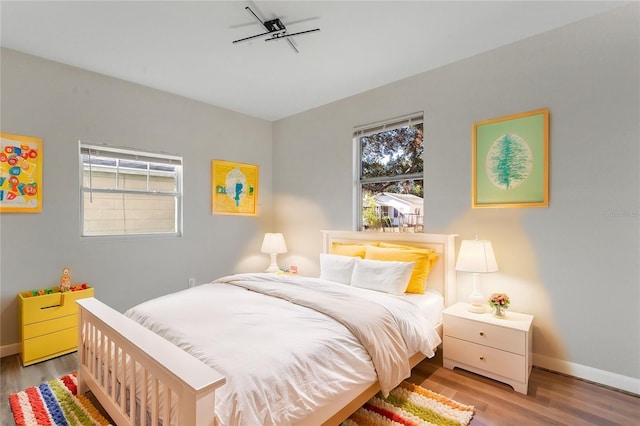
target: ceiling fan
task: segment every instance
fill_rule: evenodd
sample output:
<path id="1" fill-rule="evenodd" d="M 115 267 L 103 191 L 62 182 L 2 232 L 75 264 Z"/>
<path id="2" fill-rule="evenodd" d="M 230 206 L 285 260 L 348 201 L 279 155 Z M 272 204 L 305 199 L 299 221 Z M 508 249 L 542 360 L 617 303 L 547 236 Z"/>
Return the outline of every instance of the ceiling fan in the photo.
<path id="1" fill-rule="evenodd" d="M 278 18 L 266 21 L 261 20 L 248 5 L 245 10 L 249 11 L 253 16 L 267 31 L 267 32 L 247 37 L 233 41 L 233 44 L 250 40 L 261 37 L 268 36 L 264 41 L 286 40 L 293 50 L 297 53 L 300 53 L 290 38 L 294 36 L 320 31 L 319 28 L 293 33 L 287 33 L 287 29 L 280 19 Z"/>

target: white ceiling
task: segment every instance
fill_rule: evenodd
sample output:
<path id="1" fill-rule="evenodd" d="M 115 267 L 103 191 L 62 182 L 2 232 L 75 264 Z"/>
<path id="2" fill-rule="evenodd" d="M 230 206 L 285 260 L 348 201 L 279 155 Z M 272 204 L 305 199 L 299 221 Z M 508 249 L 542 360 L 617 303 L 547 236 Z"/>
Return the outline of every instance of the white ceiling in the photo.
<path id="1" fill-rule="evenodd" d="M 276 120 L 529 37 L 606 11 L 624 4 L 615 2 L 575 1 L 311 1 L 55 1 L 33 2 L 1 0 L 1 46 L 140 84 L 268 120 Z M 292 38 L 301 52 L 297 54 L 283 41 L 266 42 L 262 39 L 236 44 L 231 41 L 263 32 L 262 28 L 246 9 L 247 5 L 266 20 L 280 17 L 290 33 L 319 27 L 321 31 Z"/>

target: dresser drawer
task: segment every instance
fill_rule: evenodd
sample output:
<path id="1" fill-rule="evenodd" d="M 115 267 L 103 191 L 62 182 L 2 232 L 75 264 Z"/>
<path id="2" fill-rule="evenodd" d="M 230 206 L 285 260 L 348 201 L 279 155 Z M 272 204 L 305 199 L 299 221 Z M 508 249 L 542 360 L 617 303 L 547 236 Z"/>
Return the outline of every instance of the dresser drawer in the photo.
<path id="1" fill-rule="evenodd" d="M 520 330 L 489 324 L 449 315 L 447 315 L 444 325 L 443 334 L 447 336 L 510 352 L 521 355 L 525 355 L 526 346 L 526 333 Z"/>
<path id="2" fill-rule="evenodd" d="M 61 330 L 74 327 L 77 327 L 78 321 L 78 315 L 69 315 L 64 317 L 36 323 L 28 324 L 23 327 L 23 339 L 28 339 L 52 333 Z"/>
<path id="3" fill-rule="evenodd" d="M 77 350 L 77 345 L 78 331 L 77 326 L 52 333 L 29 339 L 23 340 L 22 345 L 22 356 L 23 364 L 26 365 L 56 356 L 65 353 Z"/>
<path id="4" fill-rule="evenodd" d="M 526 358 L 523 356 L 493 348 L 458 339 L 445 335 L 443 346 L 443 357 L 457 363 L 457 362 L 521 382 L 526 382 L 528 377 L 528 370 L 526 364 Z"/>

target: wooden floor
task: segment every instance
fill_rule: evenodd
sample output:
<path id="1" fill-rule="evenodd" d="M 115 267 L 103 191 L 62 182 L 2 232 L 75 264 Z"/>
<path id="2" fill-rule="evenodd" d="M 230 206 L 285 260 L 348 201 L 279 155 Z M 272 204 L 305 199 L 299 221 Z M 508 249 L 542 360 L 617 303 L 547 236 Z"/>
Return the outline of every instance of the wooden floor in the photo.
<path id="1" fill-rule="evenodd" d="M 535 367 L 532 369 L 527 396 L 513 391 L 510 386 L 460 369 L 449 370 L 442 367 L 441 350 L 433 360 L 425 360 L 413 369 L 410 381 L 467 405 L 472 405 L 476 408 L 470 426 L 535 425 L 565 425 L 576 426 L 591 425 L 604 426 L 611 425 L 640 426 L 640 397 L 594 384 L 568 376 Z"/>
<path id="2" fill-rule="evenodd" d="M 459 369 L 449 370 L 443 368 L 440 355 L 433 359 L 424 361 L 414 368 L 410 381 L 465 404 L 475 406 L 475 413 L 470 426 L 533 425 L 568 425 L 572 426 L 593 425 L 603 426 L 612 425 L 640 426 L 640 397 L 632 395 L 538 368 L 534 367 L 531 375 L 528 395 L 519 394 L 507 385 Z M 1 388 L 0 426 L 15 425 L 8 403 L 8 395 L 77 370 L 77 358 L 75 353 L 24 368 L 16 355 L 0 359 Z"/>

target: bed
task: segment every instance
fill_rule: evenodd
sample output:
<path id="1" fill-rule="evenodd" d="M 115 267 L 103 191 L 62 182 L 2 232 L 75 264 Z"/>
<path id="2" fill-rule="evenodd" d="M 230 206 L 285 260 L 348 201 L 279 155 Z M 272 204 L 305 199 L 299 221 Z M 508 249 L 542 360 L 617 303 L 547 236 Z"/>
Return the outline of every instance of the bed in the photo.
<path id="1" fill-rule="evenodd" d="M 440 309 L 455 302 L 455 234 L 385 233 L 345 231 L 322 231 L 323 254 L 332 253 L 336 245 L 390 244 L 432 249 L 439 257 L 429 272 L 424 295 L 391 295 L 334 282 L 322 276 L 314 278 L 268 274 L 239 274 L 221 278 L 211 283 L 143 303 L 122 314 L 92 298 L 80 301 L 78 392 L 90 390 L 117 424 L 171 424 L 198 425 L 221 424 L 338 424 L 379 391 L 386 391 L 408 375 L 412 367 L 436 350 L 442 335 Z M 204 315 L 217 324 L 230 324 L 230 328 L 210 327 L 205 333 L 191 324 L 203 322 Z M 373 334 L 387 323 L 400 324 L 397 331 Z M 365 313 L 381 309 L 380 321 Z M 341 304 L 348 306 L 350 300 L 359 300 L 351 309 L 340 309 Z M 299 382 L 277 382 L 281 378 L 290 376 Z M 207 302 L 213 296 L 219 303 L 214 309 Z M 240 316 L 245 320 L 244 326 L 231 322 Z M 324 297 L 335 297 L 330 304 L 322 302 Z M 318 333 L 325 338 L 318 343 L 313 340 Z M 264 328 L 265 317 L 272 321 Z M 431 331 L 417 334 L 416 329 Z M 394 318 L 385 318 L 392 311 Z"/>

